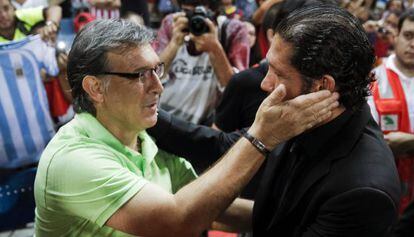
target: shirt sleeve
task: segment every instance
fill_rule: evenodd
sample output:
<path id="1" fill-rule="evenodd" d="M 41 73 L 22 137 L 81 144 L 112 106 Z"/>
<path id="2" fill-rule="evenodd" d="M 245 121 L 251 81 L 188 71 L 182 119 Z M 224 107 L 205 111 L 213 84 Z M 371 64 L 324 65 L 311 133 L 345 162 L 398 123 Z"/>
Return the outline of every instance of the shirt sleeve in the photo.
<path id="1" fill-rule="evenodd" d="M 17 18 L 32 26 L 39 22 L 44 20 L 43 9 L 45 8 L 41 7 L 38 7 L 34 8 L 20 9 L 15 12 Z"/>
<path id="2" fill-rule="evenodd" d="M 188 161 L 183 158 L 176 156 L 161 150 L 159 150 L 159 156 L 163 157 L 166 162 L 166 166 L 167 166 L 170 173 L 171 179 L 172 189 L 172 193 L 175 193 L 184 186 L 192 181 L 197 178 L 197 174 L 192 166 Z"/>
<path id="3" fill-rule="evenodd" d="M 82 144 L 78 144 L 58 153 L 54 159 L 50 166 L 55 166 L 49 169 L 46 191 L 46 207 L 70 215 L 79 216 L 97 224 L 102 227 L 106 222 L 115 212 L 135 195 L 148 181 L 127 169 L 117 157 L 111 152 L 103 149 L 91 149 Z"/>
<path id="4" fill-rule="evenodd" d="M 229 60 L 232 65 L 241 71 L 247 69 L 249 65 L 250 51 L 247 29 L 241 21 L 232 19 L 229 23 L 226 29 L 227 36 L 227 40 L 230 41 L 227 45 L 231 48 L 227 51 L 227 55 Z"/>

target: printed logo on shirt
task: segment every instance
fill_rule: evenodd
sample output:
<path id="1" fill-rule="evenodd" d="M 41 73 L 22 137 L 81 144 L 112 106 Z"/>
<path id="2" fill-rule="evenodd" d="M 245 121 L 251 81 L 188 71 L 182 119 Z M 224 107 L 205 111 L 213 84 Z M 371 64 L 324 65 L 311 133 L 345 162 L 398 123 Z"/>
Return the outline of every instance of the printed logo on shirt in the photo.
<path id="1" fill-rule="evenodd" d="M 172 72 L 177 75 L 180 74 L 196 76 L 205 75 L 209 75 L 213 73 L 213 69 L 211 65 L 205 66 L 195 66 L 191 68 L 188 65 L 183 59 L 179 59 L 174 61 L 172 66 L 171 69 Z M 203 80 L 207 80 L 209 78 L 207 77 L 203 77 Z M 175 78 L 180 79 L 179 75 Z"/>
<path id="2" fill-rule="evenodd" d="M 384 131 L 397 131 L 398 129 L 398 115 L 394 114 L 389 114 L 387 115 L 382 115 L 380 116 L 381 128 Z"/>

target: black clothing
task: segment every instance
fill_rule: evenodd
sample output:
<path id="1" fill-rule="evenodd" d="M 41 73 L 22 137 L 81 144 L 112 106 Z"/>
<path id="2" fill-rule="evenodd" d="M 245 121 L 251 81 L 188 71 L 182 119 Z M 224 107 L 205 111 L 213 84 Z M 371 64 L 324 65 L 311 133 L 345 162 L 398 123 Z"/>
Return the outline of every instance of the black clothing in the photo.
<path id="1" fill-rule="evenodd" d="M 220 103 L 216 109 L 215 119 L 215 123 L 217 127 L 226 132 L 230 132 L 251 126 L 255 118 L 256 113 L 261 103 L 266 98 L 267 93 L 261 89 L 260 85 L 268 70 L 268 64 L 266 60 L 257 66 L 258 67 L 251 68 L 234 75 L 226 87 Z"/>
<path id="2" fill-rule="evenodd" d="M 303 134 L 273 150 L 267 159 L 263 176 L 255 200 L 253 216 L 253 234 L 258 237 L 275 236 L 313 237 L 320 236 L 345 236 L 354 237 L 358 236 L 371 237 L 389 236 L 397 218 L 400 189 L 399 180 L 392 153 L 383 139 L 382 132 L 371 116 L 369 107 L 365 104 L 360 111 L 353 113 L 347 111 L 333 121 L 310 132 Z M 171 119 L 164 137 L 155 136 L 161 149 L 167 148 L 170 152 L 181 151 L 180 155 L 189 154 L 193 159 L 201 154 L 202 159 L 210 154 L 214 155 L 226 149 L 230 146 L 229 142 L 237 139 L 238 133 L 227 134 L 203 128 L 189 127 L 185 124 L 180 124 Z M 284 183 L 279 182 L 279 175 L 286 166 L 291 166 Z M 282 165 L 289 155 L 297 158 L 288 164 Z M 293 150 L 296 154 L 290 155 L 289 150 Z M 164 146 L 165 142 L 169 143 L 169 147 Z M 196 149 L 202 145 L 202 150 Z"/>
<path id="3" fill-rule="evenodd" d="M 395 231 L 393 236 L 396 237 L 413 237 L 414 235 L 414 201 L 412 201 L 404 211 L 397 225 L 396 226 Z"/>

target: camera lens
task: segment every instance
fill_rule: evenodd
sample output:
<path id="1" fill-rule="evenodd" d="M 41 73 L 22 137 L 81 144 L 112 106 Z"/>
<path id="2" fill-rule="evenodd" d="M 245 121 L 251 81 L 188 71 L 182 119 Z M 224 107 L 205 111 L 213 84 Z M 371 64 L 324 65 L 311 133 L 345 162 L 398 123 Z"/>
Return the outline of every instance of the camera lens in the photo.
<path id="1" fill-rule="evenodd" d="M 208 25 L 206 24 L 204 20 L 205 18 L 202 16 L 194 16 L 191 20 L 189 27 L 190 28 L 190 32 L 197 36 L 199 36 L 209 31 Z"/>

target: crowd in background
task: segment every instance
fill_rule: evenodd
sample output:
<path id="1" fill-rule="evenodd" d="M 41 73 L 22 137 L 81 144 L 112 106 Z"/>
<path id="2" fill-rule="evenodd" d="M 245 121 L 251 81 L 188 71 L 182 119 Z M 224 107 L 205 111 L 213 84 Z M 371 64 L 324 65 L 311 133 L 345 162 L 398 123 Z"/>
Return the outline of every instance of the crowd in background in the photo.
<path id="1" fill-rule="evenodd" d="M 282 8 L 282 0 L 68 0 L 0 0 L 0 106 L 0 177 L 20 169 L 35 166 L 44 147 L 60 127 L 71 119 L 75 113 L 72 106 L 71 86 L 66 79 L 67 58 L 73 38 L 87 23 L 97 19 L 112 19 L 123 18 L 148 27 L 154 32 L 156 38 L 152 45 L 161 59 L 165 75 L 161 80 L 164 88 L 159 107 L 168 112 L 193 123 L 205 125 L 227 132 L 235 131 L 249 126 L 253 123 L 257 109 L 267 94 L 259 88 L 268 68 L 266 56 L 274 36 L 273 30 L 280 19 L 274 19 L 280 12 L 289 10 L 288 3 Z M 400 15 L 414 6 L 414 0 L 325 0 L 339 5 L 346 9 L 360 20 L 375 51 L 377 67 L 386 62 L 387 57 L 394 54 L 400 42 L 397 37 L 401 29 L 399 22 Z M 14 48 L 24 50 L 33 46 L 37 63 L 27 66 L 23 56 L 14 57 Z M 406 186 L 409 198 L 403 204 L 406 208 L 414 193 L 414 182 L 410 176 L 414 170 L 408 170 Z M 27 86 L 8 82 L 11 74 L 6 73 L 5 67 L 11 68 L 12 78 L 27 77 Z M 241 196 L 253 199 L 257 183 L 254 179 Z M 8 15 L 12 14 L 14 28 L 11 35 L 7 23 Z M 408 107 L 413 106 L 413 95 L 406 94 Z M 23 86 L 18 93 L 12 94 L 6 91 Z M 410 161 L 405 167 L 414 169 L 414 164 Z M 195 167 L 200 173 L 206 167 Z M 40 38 L 32 35 L 41 34 Z M 414 133 L 408 129 L 406 133 Z"/>

